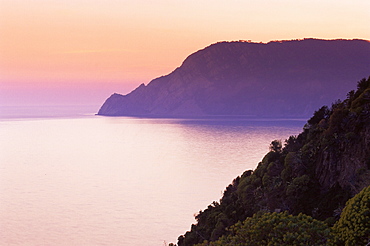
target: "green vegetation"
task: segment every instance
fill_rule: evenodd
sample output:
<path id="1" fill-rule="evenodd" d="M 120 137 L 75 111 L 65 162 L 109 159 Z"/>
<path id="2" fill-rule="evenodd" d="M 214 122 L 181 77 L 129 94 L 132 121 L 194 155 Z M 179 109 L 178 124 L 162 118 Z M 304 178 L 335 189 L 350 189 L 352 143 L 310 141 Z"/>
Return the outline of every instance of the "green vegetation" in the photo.
<path id="1" fill-rule="evenodd" d="M 365 188 L 358 194 L 347 202 L 339 220 L 335 224 L 333 228 L 333 232 L 334 238 L 330 241 L 330 245 L 369 245 L 370 241 L 370 186 Z"/>
<path id="2" fill-rule="evenodd" d="M 347 200 L 355 195 L 370 184 L 370 79 L 358 81 L 357 90 L 349 92 L 346 100 L 333 103 L 331 107 L 324 106 L 314 113 L 305 126 L 302 133 L 297 136 L 291 136 L 283 143 L 277 139 L 270 144 L 270 151 L 265 156 L 254 171 L 248 170 L 234 180 L 225 190 L 223 196 L 219 202 L 214 202 L 196 215 L 197 224 L 191 226 L 191 230 L 178 238 L 178 246 L 185 246 L 199 244 L 205 242 L 214 242 L 218 245 L 216 240 L 236 240 L 241 235 L 249 235 L 255 228 L 250 225 L 251 221 L 262 220 L 255 225 L 266 229 L 266 233 L 260 235 L 277 235 L 272 237 L 269 245 L 278 245 L 276 240 L 282 240 L 288 237 L 295 243 L 288 245 L 320 245 L 326 242 L 327 236 L 316 231 L 313 235 L 307 233 L 323 226 L 323 220 L 329 226 L 333 225 L 339 218 Z M 367 240 L 360 236 L 369 232 L 358 228 L 369 228 L 369 224 L 365 224 L 359 216 L 368 216 L 369 211 L 355 213 L 354 209 L 346 208 L 341 218 L 334 227 L 335 235 L 342 235 L 330 242 L 348 242 L 344 245 Z M 289 223 L 297 224 L 308 234 L 298 238 L 297 233 Z M 357 221 L 353 226 L 352 233 L 348 232 L 344 233 L 348 221 L 352 221 L 353 217 Z M 265 220 L 280 221 L 271 227 L 262 226 Z M 289 235 L 284 235 L 277 224 L 281 223 L 288 231 Z M 315 243 L 305 243 L 299 240 L 315 240 Z M 352 218 L 345 217 L 345 213 L 351 214 Z M 350 233 L 356 239 L 348 238 Z M 318 239 L 319 235 L 323 236 L 323 240 Z M 367 207 L 369 203 L 367 195 Z M 361 207 L 366 205 L 357 205 Z"/>
<path id="3" fill-rule="evenodd" d="M 262 246 L 271 245 L 269 246 L 291 245 L 325 245 L 330 232 L 328 225 L 321 221 L 316 220 L 309 216 L 302 214 L 295 216 L 290 215 L 286 212 L 279 213 L 273 212 L 275 213 L 258 213 L 242 222 L 239 222 L 229 228 L 230 235 L 223 236 L 218 240 L 214 242 L 204 242 L 197 246 L 230 246 L 239 245 Z"/>
<path id="4" fill-rule="evenodd" d="M 239 222 L 227 229 L 228 234 L 221 237 L 217 240 L 213 242 L 204 241 L 196 246 L 230 246 L 239 245 L 258 246 L 301 245 L 328 245 L 332 246 L 339 245 L 368 245 L 370 242 L 370 186 L 363 189 L 359 194 L 347 201 L 346 205 L 342 213 L 339 221 L 331 228 L 325 223 L 303 214 L 295 216 L 291 215 L 286 212 L 276 213 L 264 213 L 260 212 L 248 218 L 243 222 Z"/>

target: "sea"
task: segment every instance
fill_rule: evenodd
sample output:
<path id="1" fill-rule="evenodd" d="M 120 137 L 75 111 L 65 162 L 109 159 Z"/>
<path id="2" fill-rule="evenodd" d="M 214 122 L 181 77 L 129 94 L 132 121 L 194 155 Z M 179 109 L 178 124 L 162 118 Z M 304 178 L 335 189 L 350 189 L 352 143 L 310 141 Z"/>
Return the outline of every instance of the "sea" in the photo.
<path id="1" fill-rule="evenodd" d="M 192 224 L 196 223 L 194 216 L 214 201 L 219 201 L 226 187 L 246 170 L 254 169 L 269 150 L 269 145 L 275 138 L 283 141 L 289 137 L 300 133 L 307 119 L 254 119 L 236 118 L 190 119 L 115 117 L 106 117 L 94 115 L 98 109 L 91 106 L 14 106 L 0 107 L 0 245 L 110 245 L 135 245 L 161 246 L 177 242 L 177 238 L 189 230 Z"/>

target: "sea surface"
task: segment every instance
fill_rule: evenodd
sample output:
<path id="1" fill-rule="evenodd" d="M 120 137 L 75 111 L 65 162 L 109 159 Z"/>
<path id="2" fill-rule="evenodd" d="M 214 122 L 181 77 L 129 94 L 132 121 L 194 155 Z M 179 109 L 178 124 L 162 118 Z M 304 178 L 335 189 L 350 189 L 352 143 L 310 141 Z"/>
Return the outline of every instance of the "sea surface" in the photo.
<path id="1" fill-rule="evenodd" d="M 275 139 L 285 139 L 300 132 L 306 121 L 298 119 L 275 119 L 271 120 L 247 119 L 153 119 L 122 117 L 103 117 L 81 111 L 62 109 L 63 113 L 45 110 L 40 114 L 25 113 L 19 107 L 0 111 L 0 245 L 134 245 L 163 246 L 171 242 L 176 243 L 178 236 L 185 233 L 195 221 L 194 215 L 214 201 L 218 201 L 227 185 L 235 178 L 246 170 L 254 169 L 268 151 L 270 142 Z"/>

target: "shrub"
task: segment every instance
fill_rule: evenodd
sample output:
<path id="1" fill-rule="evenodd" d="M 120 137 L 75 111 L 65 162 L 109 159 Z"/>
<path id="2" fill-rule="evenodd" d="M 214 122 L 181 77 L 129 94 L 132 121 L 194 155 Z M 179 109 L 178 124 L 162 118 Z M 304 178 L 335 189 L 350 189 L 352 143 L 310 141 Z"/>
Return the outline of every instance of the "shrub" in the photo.
<path id="1" fill-rule="evenodd" d="M 330 231 L 329 227 L 324 222 L 316 220 L 309 216 L 300 213 L 298 216 L 289 215 L 286 211 L 282 213 L 258 213 L 242 222 L 237 223 L 229 229 L 230 235 L 221 237 L 220 239 L 214 242 L 205 242 L 199 245 L 202 246 L 212 246 L 225 245 L 223 246 L 240 245 L 263 246 L 267 245 L 271 246 L 284 245 L 325 245 Z"/>
<path id="2" fill-rule="evenodd" d="M 345 208 L 344 208 L 339 220 L 335 224 L 332 231 L 333 239 L 329 241 L 329 245 L 365 245 L 370 243 L 370 186 L 368 186 L 355 196 L 347 201 Z"/>

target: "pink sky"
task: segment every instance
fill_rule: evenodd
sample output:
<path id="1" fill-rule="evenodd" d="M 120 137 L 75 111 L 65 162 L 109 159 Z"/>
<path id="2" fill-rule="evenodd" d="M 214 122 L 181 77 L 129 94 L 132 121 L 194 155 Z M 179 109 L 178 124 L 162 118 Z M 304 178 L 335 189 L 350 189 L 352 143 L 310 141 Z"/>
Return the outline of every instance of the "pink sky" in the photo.
<path id="1" fill-rule="evenodd" d="M 0 0 L 0 105 L 80 103 L 100 105 L 113 92 L 126 94 L 141 83 L 147 84 L 150 80 L 169 73 L 179 66 L 188 55 L 213 43 L 225 40 L 247 40 L 267 42 L 271 40 L 292 39 L 310 37 L 330 39 L 341 38 L 358 38 L 370 40 L 370 25 L 368 17 L 370 13 L 370 1 L 366 0 L 340 1 L 304 0 L 300 1 L 286 0 L 256 0 L 244 1 L 240 0 L 222 1 L 215 0 L 159 1 L 89 0 L 31 0 L 27 1 L 15 0 Z"/>

